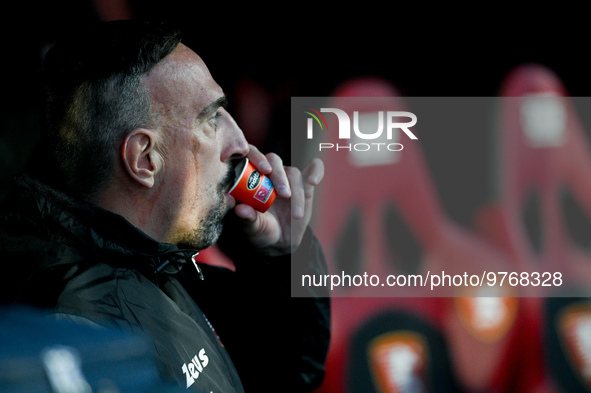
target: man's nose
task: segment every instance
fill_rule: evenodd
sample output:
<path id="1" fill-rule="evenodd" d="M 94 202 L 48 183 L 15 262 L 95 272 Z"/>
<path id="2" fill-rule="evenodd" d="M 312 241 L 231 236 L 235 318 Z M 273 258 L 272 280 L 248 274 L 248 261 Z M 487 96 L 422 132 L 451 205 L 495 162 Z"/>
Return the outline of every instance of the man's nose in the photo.
<path id="1" fill-rule="evenodd" d="M 224 145 L 221 158 L 222 162 L 226 162 L 229 160 L 239 159 L 247 156 L 250 149 L 249 145 L 242 131 L 231 115 L 228 112 L 226 117 L 227 121 L 225 129 L 224 139 L 223 143 Z"/>

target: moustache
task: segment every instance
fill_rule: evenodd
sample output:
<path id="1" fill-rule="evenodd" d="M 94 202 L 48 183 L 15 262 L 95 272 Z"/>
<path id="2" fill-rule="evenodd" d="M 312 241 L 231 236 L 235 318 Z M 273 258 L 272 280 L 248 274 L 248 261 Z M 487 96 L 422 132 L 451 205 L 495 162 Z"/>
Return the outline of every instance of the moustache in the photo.
<path id="1" fill-rule="evenodd" d="M 226 174 L 222 179 L 219 185 L 218 190 L 222 193 L 227 193 L 231 188 L 234 184 L 236 175 L 235 174 L 235 170 L 233 166 L 229 164 L 228 163 L 228 168 Z"/>

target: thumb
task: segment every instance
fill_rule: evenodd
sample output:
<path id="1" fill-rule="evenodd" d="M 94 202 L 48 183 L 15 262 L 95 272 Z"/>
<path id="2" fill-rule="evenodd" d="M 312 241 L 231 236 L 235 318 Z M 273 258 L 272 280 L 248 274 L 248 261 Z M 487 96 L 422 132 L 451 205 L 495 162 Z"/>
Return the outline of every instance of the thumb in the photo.
<path id="1" fill-rule="evenodd" d="M 258 213 L 255 209 L 248 205 L 243 203 L 241 203 L 236 205 L 235 209 L 234 209 L 236 216 L 240 218 L 243 224 L 247 226 L 251 226 L 256 224 L 258 220 Z"/>

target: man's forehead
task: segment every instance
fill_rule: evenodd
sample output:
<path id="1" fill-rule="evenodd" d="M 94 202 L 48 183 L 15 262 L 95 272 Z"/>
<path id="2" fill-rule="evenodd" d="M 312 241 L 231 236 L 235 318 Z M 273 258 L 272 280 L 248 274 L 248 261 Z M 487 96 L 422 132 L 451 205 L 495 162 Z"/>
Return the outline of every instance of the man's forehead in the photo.
<path id="1" fill-rule="evenodd" d="M 165 81 L 173 81 L 187 78 L 191 78 L 196 80 L 205 82 L 212 78 L 207 67 L 203 61 L 198 55 L 183 44 L 179 44 L 179 46 L 163 59 L 150 71 L 146 75 L 147 79 Z"/>
<path id="2" fill-rule="evenodd" d="M 154 101 L 159 102 L 169 101 L 174 98 L 188 99 L 197 95 L 201 97 L 201 104 L 205 106 L 216 100 L 223 95 L 223 91 L 213 79 L 207 67 L 201 58 L 193 51 L 183 44 L 179 44 L 179 46 L 152 69 L 144 78 L 144 83 L 150 92 Z"/>
<path id="3" fill-rule="evenodd" d="M 207 68 L 204 63 L 200 56 L 191 49 L 185 45 L 180 42 L 177 47 L 166 57 L 162 60 L 165 61 L 168 59 L 172 59 L 175 61 L 179 62 L 198 63 L 208 72 Z"/>

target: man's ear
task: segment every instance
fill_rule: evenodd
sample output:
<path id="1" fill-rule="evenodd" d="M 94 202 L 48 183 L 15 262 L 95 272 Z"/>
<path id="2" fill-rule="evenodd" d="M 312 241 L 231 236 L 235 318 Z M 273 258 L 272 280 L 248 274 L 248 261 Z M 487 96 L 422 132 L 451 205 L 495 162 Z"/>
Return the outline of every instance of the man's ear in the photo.
<path id="1" fill-rule="evenodd" d="M 146 129 L 138 128 L 129 133 L 124 140 L 122 147 L 122 160 L 127 173 L 134 180 L 146 187 L 150 188 L 154 186 L 156 172 L 160 169 L 157 163 L 156 155 L 158 154 L 155 150 L 155 134 L 151 131 Z"/>

